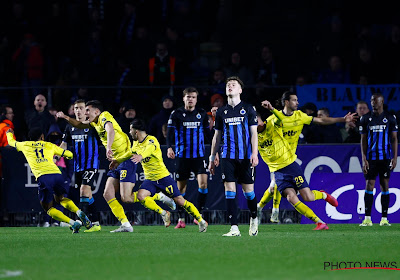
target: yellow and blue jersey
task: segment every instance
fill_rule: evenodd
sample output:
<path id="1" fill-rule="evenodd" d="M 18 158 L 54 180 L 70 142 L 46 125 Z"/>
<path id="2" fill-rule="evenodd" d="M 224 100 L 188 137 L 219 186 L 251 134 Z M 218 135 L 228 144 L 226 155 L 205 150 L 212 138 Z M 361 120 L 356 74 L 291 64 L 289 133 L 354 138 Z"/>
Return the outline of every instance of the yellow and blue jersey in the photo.
<path id="1" fill-rule="evenodd" d="M 13 137 L 13 133 L 7 133 L 7 138 L 10 146 L 15 147 L 19 151 L 23 153 L 36 179 L 43 175 L 48 174 L 61 174 L 60 170 L 53 161 L 54 155 L 62 156 L 68 159 L 72 159 L 73 155 L 71 151 L 63 149 L 56 145 L 49 142 L 43 141 L 27 141 L 21 142 L 15 141 Z"/>
<path id="2" fill-rule="evenodd" d="M 308 125 L 312 123 L 313 117 L 306 114 L 299 110 L 295 110 L 291 116 L 286 115 L 281 111 L 276 111 L 277 116 L 273 115 L 269 117 L 276 119 L 278 115 L 281 120 L 282 124 L 283 136 L 287 141 L 290 147 L 291 151 L 295 154 L 297 149 L 298 141 L 304 125 Z"/>
<path id="3" fill-rule="evenodd" d="M 141 142 L 138 141 L 134 141 L 132 147 L 132 153 L 135 154 L 141 155 L 143 158 L 141 162 L 145 176 L 145 179 L 153 181 L 156 181 L 170 175 L 170 173 L 166 167 L 163 161 L 161 148 L 159 143 L 156 137 L 149 135 L 147 135 L 145 139 Z"/>
<path id="4" fill-rule="evenodd" d="M 281 169 L 289 165 L 295 161 L 297 157 L 295 153 L 293 153 L 291 148 L 283 134 L 282 124 L 279 112 L 276 110 L 273 111 L 274 114 L 269 117 L 265 123 L 266 125 L 265 129 L 261 132 L 258 133 L 258 149 L 261 156 L 264 161 L 268 166 L 271 172 Z"/>
<path id="5" fill-rule="evenodd" d="M 130 141 L 128 136 L 124 133 L 119 125 L 112 115 L 107 111 L 103 111 L 99 116 L 97 122 L 91 122 L 90 125 L 95 128 L 99 136 L 102 143 L 106 148 L 107 144 L 107 133 L 105 129 L 105 125 L 109 122 L 112 123 L 115 132 L 115 136 L 111 148 L 113 152 L 113 156 L 118 162 L 122 162 L 124 160 L 120 160 L 128 153 L 130 153 Z"/>

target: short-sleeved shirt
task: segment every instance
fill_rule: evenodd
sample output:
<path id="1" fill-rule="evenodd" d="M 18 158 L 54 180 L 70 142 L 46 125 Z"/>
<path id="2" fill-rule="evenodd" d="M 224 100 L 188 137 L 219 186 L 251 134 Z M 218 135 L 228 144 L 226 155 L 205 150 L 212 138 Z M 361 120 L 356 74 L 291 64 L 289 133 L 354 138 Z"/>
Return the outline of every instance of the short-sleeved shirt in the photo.
<path id="1" fill-rule="evenodd" d="M 115 133 L 114 141 L 111 148 L 113 152 L 113 156 L 117 161 L 121 162 L 121 158 L 128 153 L 130 153 L 130 141 L 128 136 L 124 133 L 119 125 L 112 115 L 108 111 L 104 111 L 99 115 L 97 123 L 93 122 L 89 124 L 95 128 L 99 136 L 101 141 L 106 148 L 107 146 L 107 133 L 105 129 L 105 125 L 109 122 L 112 123 Z"/>
<path id="2" fill-rule="evenodd" d="M 367 134 L 367 151 L 366 156 L 367 160 L 384 160 L 393 158 L 391 146 L 391 134 L 398 131 L 398 127 L 395 116 L 385 111 L 378 115 L 377 115 L 372 112 L 367 113 L 361 117 L 359 130 L 361 134 Z"/>
<path id="3" fill-rule="evenodd" d="M 215 129 L 222 132 L 222 145 L 221 158 L 232 159 L 250 159 L 252 151 L 251 142 L 251 136 L 250 127 L 257 124 L 257 118 L 256 111 L 254 107 L 241 101 L 240 103 L 233 107 L 228 104 L 219 108 L 216 113 Z"/>
<path id="4" fill-rule="evenodd" d="M 299 138 L 302 131 L 304 125 L 309 125 L 313 121 L 313 117 L 306 114 L 299 110 L 295 110 L 292 115 L 286 115 L 281 111 L 277 112 L 281 118 L 282 124 L 283 136 L 287 141 L 293 154 L 296 153 Z M 276 119 L 276 115 L 272 115 L 271 117 Z"/>
<path id="5" fill-rule="evenodd" d="M 297 157 L 295 153 L 293 153 L 291 148 L 287 140 L 283 135 L 282 122 L 275 115 L 271 115 L 265 123 L 266 127 L 262 132 L 258 133 L 258 149 L 261 156 L 264 161 L 268 166 L 271 172 L 281 169 L 289 165 L 295 161 Z M 275 113 L 278 113 L 275 109 Z"/>
<path id="6" fill-rule="evenodd" d="M 158 139 L 148 134 L 142 142 L 134 141 L 132 145 L 132 153 L 135 154 L 142 155 L 143 158 L 141 162 L 145 176 L 145 179 L 153 181 L 156 181 L 170 175 L 170 173 L 163 162 L 162 153 Z"/>
<path id="7" fill-rule="evenodd" d="M 80 129 L 72 126 L 68 124 L 65 129 L 62 140 L 67 143 L 72 143 L 74 158 L 74 171 L 78 172 L 91 169 L 99 169 L 99 159 L 98 148 L 99 144 L 98 135 L 95 129 L 91 128 Z"/>
<path id="8" fill-rule="evenodd" d="M 208 116 L 205 110 L 200 108 L 196 108 L 192 111 L 188 111 L 181 107 L 171 113 L 168 123 L 168 128 L 174 129 L 175 133 L 175 153 L 178 158 L 200 158 L 205 156 L 204 135 L 209 126 L 208 120 Z"/>
<path id="9" fill-rule="evenodd" d="M 63 156 L 67 158 L 72 159 L 73 155 L 71 151 L 65 150 L 54 144 L 49 142 L 43 141 L 28 141 L 20 142 L 13 140 L 13 133 L 7 133 L 7 138 L 10 146 L 15 147 L 19 151 L 23 153 L 36 179 L 41 176 L 47 174 L 61 174 L 60 170 L 53 161 L 54 155 Z"/>

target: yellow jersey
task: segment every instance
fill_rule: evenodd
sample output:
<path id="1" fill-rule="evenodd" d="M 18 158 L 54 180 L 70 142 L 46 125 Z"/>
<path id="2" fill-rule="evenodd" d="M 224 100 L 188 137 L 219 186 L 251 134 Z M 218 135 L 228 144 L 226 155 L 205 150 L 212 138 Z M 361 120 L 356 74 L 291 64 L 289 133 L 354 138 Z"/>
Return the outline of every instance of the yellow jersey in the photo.
<path id="1" fill-rule="evenodd" d="M 109 122 L 112 123 L 115 132 L 115 136 L 111 148 L 113 152 L 113 158 L 117 160 L 118 162 L 122 162 L 121 158 L 123 158 L 127 153 L 131 154 L 130 148 L 131 144 L 128 136 L 124 133 L 119 125 L 114 118 L 108 111 L 103 111 L 99 116 L 97 122 L 91 122 L 90 125 L 95 128 L 103 145 L 107 148 L 107 133 L 105 129 L 105 125 Z"/>
<path id="2" fill-rule="evenodd" d="M 8 132 L 7 135 L 7 139 L 10 146 L 15 147 L 19 151 L 23 153 L 36 179 L 43 175 L 48 174 L 61 174 L 60 169 L 56 165 L 53 160 L 54 155 L 62 156 L 68 159 L 72 159 L 73 155 L 71 151 L 65 150 L 54 144 L 49 142 L 43 141 L 27 141 L 21 142 L 15 141 L 13 133 Z"/>
<path id="3" fill-rule="evenodd" d="M 170 175 L 170 173 L 163 162 L 162 153 L 158 139 L 148 134 L 142 142 L 134 141 L 132 145 L 132 153 L 135 154 L 141 155 L 143 158 L 141 162 L 146 180 L 156 181 Z"/>
<path id="4" fill-rule="evenodd" d="M 277 111 L 277 114 L 281 119 L 283 127 L 283 136 L 289 144 L 290 148 L 293 153 L 296 153 L 299 138 L 305 124 L 308 125 L 312 123 L 313 117 L 306 114 L 299 110 L 295 110 L 291 116 L 286 115 L 281 111 Z M 277 117 L 273 115 L 275 118 Z"/>
<path id="5" fill-rule="evenodd" d="M 282 124 L 278 110 L 273 110 L 274 115 L 272 115 L 266 120 L 265 125 L 265 129 L 261 132 L 258 133 L 258 149 L 261 156 L 264 161 L 268 166 L 270 170 L 270 172 L 274 172 L 287 166 L 294 162 L 297 158 L 296 154 L 292 152 L 290 147 L 287 141 L 283 135 Z"/>

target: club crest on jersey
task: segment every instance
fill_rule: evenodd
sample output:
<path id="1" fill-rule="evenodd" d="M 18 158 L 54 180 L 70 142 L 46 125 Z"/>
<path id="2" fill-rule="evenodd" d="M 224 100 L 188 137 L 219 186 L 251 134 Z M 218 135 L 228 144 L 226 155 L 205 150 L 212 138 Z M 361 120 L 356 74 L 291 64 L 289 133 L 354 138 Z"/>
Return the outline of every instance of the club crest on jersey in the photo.
<path id="1" fill-rule="evenodd" d="M 227 110 L 224 110 L 224 114 L 227 114 Z"/>
<path id="2" fill-rule="evenodd" d="M 89 132 L 89 128 L 85 128 L 87 129 L 84 129 L 84 132 Z"/>
<path id="3" fill-rule="evenodd" d="M 186 118 L 186 114 L 185 113 L 182 114 L 184 118 L 185 116 Z"/>
<path id="4" fill-rule="evenodd" d="M 387 123 L 388 121 L 385 117 L 383 120 L 383 123 Z"/>
<path id="5" fill-rule="evenodd" d="M 199 119 L 201 118 L 201 117 L 200 113 L 199 113 L 195 116 Z"/>
<path id="6" fill-rule="evenodd" d="M 245 113 L 246 115 L 246 111 L 243 107 L 240 111 L 240 114 L 244 115 Z"/>
<path id="7" fill-rule="evenodd" d="M 104 118 L 103 117 L 102 122 L 106 121 L 106 118 Z"/>
<path id="8" fill-rule="evenodd" d="M 371 119 L 373 118 L 369 118 L 369 121 L 373 120 Z"/>
<path id="9" fill-rule="evenodd" d="M 74 131 L 75 129 L 75 127 L 71 127 L 73 128 L 70 130 Z"/>

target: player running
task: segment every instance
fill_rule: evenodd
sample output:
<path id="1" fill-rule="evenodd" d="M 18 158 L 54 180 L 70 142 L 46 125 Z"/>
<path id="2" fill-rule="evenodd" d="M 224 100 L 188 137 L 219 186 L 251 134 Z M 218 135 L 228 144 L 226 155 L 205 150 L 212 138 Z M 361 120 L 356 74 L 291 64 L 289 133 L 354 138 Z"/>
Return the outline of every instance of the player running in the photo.
<path id="1" fill-rule="evenodd" d="M 63 149 L 52 143 L 44 141 L 44 135 L 40 128 L 34 128 L 29 131 L 30 141 L 19 142 L 14 139 L 13 130 L 9 129 L 7 132 L 7 139 L 10 146 L 15 148 L 19 151 L 23 153 L 38 183 L 38 194 L 41 206 L 53 219 L 70 224 L 72 233 L 78 233 L 82 223 L 83 223 L 88 230 L 94 226 L 84 212 L 79 209 L 70 198 L 63 197 L 66 192 L 66 183 L 62 175 L 60 170 L 53 161 L 54 155 L 62 156 L 68 159 L 74 158 L 72 152 Z M 60 211 L 53 207 L 53 200 L 54 200 L 68 210 L 76 214 L 82 222 L 73 220 L 68 217 Z"/>
<path id="2" fill-rule="evenodd" d="M 170 224 L 170 212 L 164 210 L 154 202 L 154 199 L 150 196 L 159 191 L 165 192 L 170 197 L 174 200 L 177 205 L 182 207 L 194 218 L 199 222 L 199 232 L 206 232 L 208 225 L 208 223 L 203 219 L 198 210 L 192 203 L 184 199 L 179 190 L 176 183 L 171 176 L 163 161 L 162 154 L 158 140 L 153 136 L 147 134 L 144 121 L 140 119 L 134 119 L 130 126 L 130 133 L 134 141 L 132 145 L 131 154 L 126 154 L 124 159 L 132 160 L 132 162 L 136 164 L 140 162 L 142 165 L 145 176 L 145 179 L 140 188 L 137 196 L 143 206 L 160 214 L 167 228 Z M 120 163 L 114 159 L 110 165 L 110 169 L 116 168 Z"/>
<path id="3" fill-rule="evenodd" d="M 257 129 L 258 135 L 258 146 L 261 157 L 267 164 L 271 172 L 274 172 L 276 181 L 277 189 L 293 206 L 299 213 L 312 220 L 316 225 L 315 230 L 327 230 L 329 228 L 310 208 L 300 201 L 297 195 L 297 190 L 305 201 L 312 201 L 324 199 L 334 207 L 338 206 L 337 200 L 329 194 L 323 191 L 311 191 L 300 167 L 295 161 L 297 157 L 291 150 L 288 142 L 283 135 L 282 125 L 283 113 L 278 111 L 266 100 L 262 102 L 262 106 L 274 113 L 264 123 L 259 115 L 258 118 L 258 125 Z"/>
<path id="4" fill-rule="evenodd" d="M 283 93 L 281 100 L 282 104 L 284 107 L 280 114 L 282 125 L 283 136 L 288 142 L 290 151 L 294 154 L 296 154 L 297 147 L 299 138 L 304 126 L 305 125 L 309 125 L 313 122 L 319 125 L 329 125 L 337 123 L 350 122 L 355 122 L 357 119 L 356 113 L 349 113 L 345 116 L 341 118 L 323 117 L 325 118 L 309 116 L 298 109 L 299 102 L 296 93 L 287 91 Z M 274 191 L 276 188 L 275 178 L 273 173 L 271 173 L 271 182 L 257 206 L 259 222 L 261 221 L 263 207 L 273 198 L 273 206 L 271 218 L 271 222 L 279 223 L 279 205 L 281 200 L 281 196 L 279 192 Z"/>

